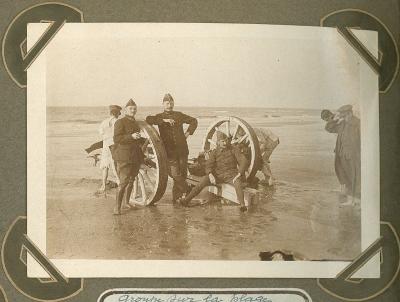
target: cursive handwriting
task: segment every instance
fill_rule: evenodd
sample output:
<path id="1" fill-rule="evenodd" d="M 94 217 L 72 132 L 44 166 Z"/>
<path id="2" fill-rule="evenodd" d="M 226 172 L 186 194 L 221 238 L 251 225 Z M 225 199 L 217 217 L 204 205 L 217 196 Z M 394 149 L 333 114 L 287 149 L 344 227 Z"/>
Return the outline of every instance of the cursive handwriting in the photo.
<path id="1" fill-rule="evenodd" d="M 161 298 L 153 296 L 139 296 L 133 295 L 125 294 L 121 296 L 120 296 L 118 300 L 118 302 L 163 302 L 165 301 Z"/>
<path id="2" fill-rule="evenodd" d="M 269 298 L 262 295 L 255 296 L 253 295 L 250 296 L 246 294 L 234 294 L 230 301 L 231 302 L 272 302 Z"/>
<path id="3" fill-rule="evenodd" d="M 118 302 L 272 302 L 269 298 L 263 295 L 233 294 L 233 296 L 226 297 L 225 299 L 219 295 L 207 294 L 209 295 L 200 297 L 196 295 L 192 296 L 188 294 L 175 294 L 162 297 L 163 296 L 143 295 L 143 296 L 132 294 L 123 294 L 119 297 Z"/>

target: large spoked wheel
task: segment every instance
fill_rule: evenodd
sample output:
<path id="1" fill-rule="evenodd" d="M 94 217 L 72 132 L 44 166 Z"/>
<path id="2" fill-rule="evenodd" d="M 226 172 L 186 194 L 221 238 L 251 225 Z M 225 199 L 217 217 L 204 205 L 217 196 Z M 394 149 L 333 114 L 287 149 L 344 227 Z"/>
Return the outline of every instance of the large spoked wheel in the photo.
<path id="1" fill-rule="evenodd" d="M 168 178 L 168 167 L 166 151 L 156 129 L 144 121 L 137 121 L 141 130 L 141 137 L 146 138 L 143 146 L 143 150 L 145 157 L 144 164 L 142 164 L 134 183 L 134 187 L 130 198 L 130 202 L 146 206 L 156 203 L 164 194 L 167 186 Z"/>
<path id="2" fill-rule="evenodd" d="M 237 117 L 229 116 L 231 117 L 223 117 L 214 122 L 208 129 L 203 142 L 203 150 L 206 152 L 216 148 L 217 144 L 217 137 L 216 132 L 219 131 L 225 133 L 229 138 L 232 145 L 236 145 L 243 150 L 245 155 L 249 162 L 249 166 L 247 170 L 247 179 L 249 180 L 253 178 L 259 169 L 261 152 L 258 139 L 252 127 L 245 121 Z"/>

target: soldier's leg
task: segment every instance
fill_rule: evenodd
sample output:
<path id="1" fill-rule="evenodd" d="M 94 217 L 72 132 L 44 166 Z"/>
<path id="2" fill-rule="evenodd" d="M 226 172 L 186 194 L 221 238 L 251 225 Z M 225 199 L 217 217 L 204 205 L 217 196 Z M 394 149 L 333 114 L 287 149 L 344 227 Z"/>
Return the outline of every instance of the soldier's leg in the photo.
<path id="1" fill-rule="evenodd" d="M 117 163 L 114 159 L 113 153 L 115 148 L 113 144 L 112 146 L 109 147 L 111 154 L 111 166 L 110 168 L 114 175 L 115 176 L 117 185 L 119 185 L 119 179 L 117 171 Z"/>
<path id="2" fill-rule="evenodd" d="M 265 178 L 265 180 L 270 186 L 273 185 L 273 178 L 269 163 L 267 162 L 263 162 L 263 165 L 261 171 L 263 174 Z"/>
<path id="3" fill-rule="evenodd" d="M 196 196 L 207 186 L 211 185 L 208 175 L 204 176 L 203 176 L 200 181 L 190 192 L 182 201 L 182 204 L 186 205 Z"/>
<path id="4" fill-rule="evenodd" d="M 177 159 L 168 159 L 169 176 L 173 179 L 172 198 L 173 203 L 175 203 L 175 202 L 179 196 L 178 192 L 178 188 L 176 182 L 176 178 L 179 173 L 179 164 Z"/>
<path id="5" fill-rule="evenodd" d="M 352 162 L 344 157 L 341 157 L 340 160 L 343 171 L 343 178 L 345 185 L 346 197 L 346 201 L 340 204 L 343 205 L 352 205 L 353 201 L 353 176 L 352 178 L 353 173 L 353 169 L 351 163 Z"/>
<path id="6" fill-rule="evenodd" d="M 183 157 L 179 158 L 179 157 L 175 159 L 169 159 L 169 174 L 170 176 L 173 180 L 173 191 L 172 189 L 173 197 L 173 202 L 175 201 L 182 196 L 182 194 L 187 192 L 188 190 L 188 186 L 186 182 L 187 168 L 187 157 Z"/>
<path id="7" fill-rule="evenodd" d="M 361 173 L 360 168 L 357 164 L 356 160 L 352 159 L 349 160 L 351 167 L 351 193 L 353 204 L 359 203 L 360 202 L 361 192 L 361 181 L 360 183 Z"/>
<path id="8" fill-rule="evenodd" d="M 128 183 L 126 188 L 125 203 L 127 206 L 129 203 L 130 197 L 132 192 L 133 186 L 134 181 L 138 174 L 139 173 L 140 165 L 134 164 L 130 164 L 129 174 Z"/>
<path id="9" fill-rule="evenodd" d="M 108 169 L 109 171 L 108 167 L 103 167 L 102 170 L 102 184 L 99 190 L 100 191 L 105 191 L 107 182 L 108 174 Z"/>
<path id="10" fill-rule="evenodd" d="M 179 168 L 180 172 L 178 177 L 179 187 L 178 187 L 182 196 L 183 193 L 188 193 L 189 189 L 189 187 L 186 181 L 187 177 L 187 168 L 188 156 L 181 156 L 179 159 Z"/>
<path id="11" fill-rule="evenodd" d="M 242 186 L 242 182 L 240 178 L 237 178 L 233 184 L 236 192 L 237 198 L 240 203 L 241 207 L 241 209 L 245 210 L 244 193 Z"/>
<path id="12" fill-rule="evenodd" d="M 116 202 L 114 210 L 114 214 L 117 215 L 121 214 L 121 207 L 124 194 L 129 181 L 129 170 L 126 163 L 117 162 L 117 169 L 118 177 L 120 181 L 119 185 L 116 191 Z"/>

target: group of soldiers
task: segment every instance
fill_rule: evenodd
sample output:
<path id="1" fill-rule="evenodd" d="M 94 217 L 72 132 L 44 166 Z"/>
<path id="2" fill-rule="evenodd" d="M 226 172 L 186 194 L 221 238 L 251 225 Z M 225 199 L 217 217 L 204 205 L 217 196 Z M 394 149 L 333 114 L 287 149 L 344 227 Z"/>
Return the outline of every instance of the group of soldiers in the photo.
<path id="1" fill-rule="evenodd" d="M 241 211 L 246 211 L 247 207 L 244 201 L 243 182 L 249 161 L 238 146 L 230 145 L 230 139 L 225 133 L 217 131 L 217 147 L 209 153 L 205 169 L 205 175 L 193 189 L 187 183 L 187 168 L 189 151 L 187 142 L 187 138 L 195 132 L 198 123 L 197 119 L 181 112 L 174 110 L 174 100 L 170 94 L 166 94 L 163 99 L 163 112 L 146 118 L 146 123 L 157 126 L 168 158 L 169 176 L 173 179 L 172 198 L 172 203 L 187 206 L 194 197 L 206 186 L 221 183 L 229 183 L 234 186 Z M 100 132 L 103 138 L 103 146 L 100 166 L 103 171 L 103 180 L 101 190 L 105 190 L 108 173 L 110 169 L 115 173 L 118 184 L 114 214 L 119 215 L 123 213 L 122 209 L 129 206 L 129 200 L 133 189 L 134 181 L 145 158 L 143 151 L 143 141 L 138 124 L 135 118 L 137 107 L 136 103 L 130 98 L 124 109 L 125 115 L 119 118 L 122 108 L 116 105 L 109 106 L 111 116 L 101 123 Z M 272 175 L 267 160 L 265 165 L 261 165 L 261 169 L 264 174 L 268 183 L 272 186 Z M 262 154 L 270 154 L 271 152 L 266 146 Z M 188 125 L 185 132 L 184 125 Z"/>
<path id="2" fill-rule="evenodd" d="M 169 176 L 173 179 L 172 198 L 172 203 L 187 206 L 193 198 L 199 194 L 205 186 L 227 183 L 234 186 L 241 211 L 246 211 L 243 187 L 249 162 L 249 158 L 239 145 L 231 144 L 231 138 L 217 129 L 216 134 L 217 139 L 216 148 L 210 151 L 205 166 L 205 174 L 194 188 L 190 187 L 187 183 L 188 159 L 189 152 L 187 138 L 195 133 L 198 123 L 197 119 L 181 112 L 174 110 L 174 100 L 170 94 L 166 94 L 163 99 L 163 112 L 146 117 L 146 122 L 157 127 L 167 155 L 169 172 Z M 124 109 L 125 115 L 120 118 L 122 107 L 115 105 L 109 106 L 111 116 L 101 123 L 100 132 L 103 138 L 103 144 L 100 166 L 103 172 L 103 179 L 100 191 L 105 191 L 107 176 L 110 169 L 115 173 L 118 184 L 114 214 L 120 216 L 122 207 L 130 207 L 130 199 L 134 182 L 145 159 L 143 150 L 144 138 L 141 137 L 140 128 L 135 118 L 137 107 L 136 103 L 130 98 Z M 326 123 L 325 130 L 331 133 L 337 133 L 335 152 L 335 171 L 346 200 L 342 205 L 353 205 L 360 201 L 361 189 L 360 120 L 354 116 L 351 104 L 339 108 L 335 114 L 328 110 L 322 110 L 321 117 Z M 264 181 L 266 185 L 273 186 L 273 179 L 269 163 L 269 159 L 273 151 L 279 143 L 279 138 L 266 129 L 253 128 L 260 144 L 261 154 L 258 165 L 259 169 L 264 175 Z M 188 125 L 186 132 L 183 125 Z"/>

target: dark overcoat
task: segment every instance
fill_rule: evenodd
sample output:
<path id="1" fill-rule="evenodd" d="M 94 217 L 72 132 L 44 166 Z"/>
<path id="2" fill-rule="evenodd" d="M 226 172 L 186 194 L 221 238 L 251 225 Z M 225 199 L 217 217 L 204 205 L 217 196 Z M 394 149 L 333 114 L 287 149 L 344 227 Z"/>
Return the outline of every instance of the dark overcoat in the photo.
<path id="1" fill-rule="evenodd" d="M 248 161 L 238 147 L 234 146 L 229 146 L 225 148 L 220 148 L 218 147 L 210 152 L 208 160 L 206 162 L 206 174 L 212 173 L 216 178 L 218 182 L 228 182 L 234 178 L 239 172 L 243 176 L 248 166 Z"/>
<path id="2" fill-rule="evenodd" d="M 198 124 L 197 119 L 178 111 L 165 111 L 154 116 L 149 116 L 146 118 L 146 122 L 152 125 L 157 125 L 159 129 L 160 136 L 166 150 L 167 155 L 169 159 L 171 159 L 183 157 L 187 157 L 189 153 L 187 142 L 184 133 L 183 124 L 189 124 L 187 131 L 191 136 L 196 129 Z M 165 119 L 171 119 L 175 121 L 174 125 L 163 121 Z"/>
<path id="3" fill-rule="evenodd" d="M 144 156 L 141 147 L 144 139 L 136 139 L 132 138 L 132 133 L 140 132 L 140 128 L 137 123 L 135 119 L 127 116 L 117 120 L 114 126 L 114 135 L 113 137 L 115 145 L 113 151 L 113 159 L 118 162 L 141 164 L 143 162 Z"/>
<path id="4" fill-rule="evenodd" d="M 337 133 L 337 137 L 335 149 L 335 170 L 340 183 L 346 185 L 347 193 L 356 197 L 359 197 L 361 193 L 361 145 L 360 124 L 360 120 L 356 117 L 353 116 L 349 121 L 343 121 L 339 123 L 334 120 L 327 122 L 325 129 L 331 133 Z"/>

